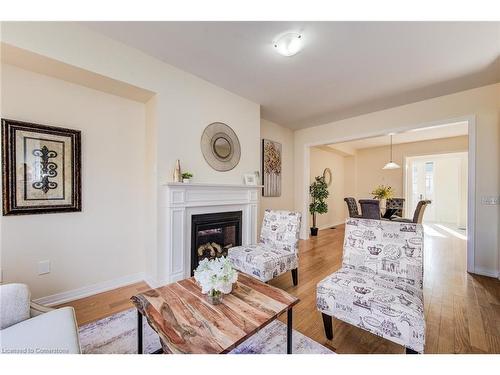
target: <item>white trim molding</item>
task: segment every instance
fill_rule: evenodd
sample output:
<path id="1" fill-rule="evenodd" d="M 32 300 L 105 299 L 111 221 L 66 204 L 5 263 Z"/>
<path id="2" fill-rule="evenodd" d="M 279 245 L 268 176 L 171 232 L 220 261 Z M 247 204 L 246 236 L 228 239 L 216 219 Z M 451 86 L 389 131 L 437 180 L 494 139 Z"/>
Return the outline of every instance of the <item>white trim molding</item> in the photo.
<path id="1" fill-rule="evenodd" d="M 145 280 L 145 275 L 143 272 L 129 275 L 83 287 L 58 293 L 35 299 L 34 302 L 47 306 L 53 306 L 68 302 L 111 290 L 128 285 L 143 281 Z"/>
<path id="2" fill-rule="evenodd" d="M 476 266 L 474 274 L 490 277 L 496 278 L 500 278 L 500 272 L 495 271 L 497 270 L 488 269 Z"/>
<path id="3" fill-rule="evenodd" d="M 334 227 L 345 224 L 345 220 L 334 223 L 323 225 L 320 227 L 318 227 L 318 229 L 319 231 L 327 229 L 333 229 L 333 227 Z"/>
<path id="4" fill-rule="evenodd" d="M 474 273 L 478 273 L 475 267 L 475 232 L 476 210 L 476 121 L 475 116 L 470 116 L 467 118 L 468 126 L 468 172 L 467 195 L 468 193 L 467 202 L 467 265 L 466 263 L 467 272 Z"/>

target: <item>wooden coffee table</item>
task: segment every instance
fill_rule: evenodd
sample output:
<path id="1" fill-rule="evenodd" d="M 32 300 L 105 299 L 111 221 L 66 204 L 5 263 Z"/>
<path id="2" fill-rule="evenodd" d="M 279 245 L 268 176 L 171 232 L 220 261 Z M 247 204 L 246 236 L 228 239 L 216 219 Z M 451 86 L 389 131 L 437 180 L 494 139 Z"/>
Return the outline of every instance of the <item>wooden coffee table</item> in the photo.
<path id="1" fill-rule="evenodd" d="M 143 346 L 142 317 L 145 316 L 149 324 L 159 335 L 164 353 L 193 353 L 204 354 L 227 353 L 262 328 L 274 320 L 281 314 L 287 311 L 287 354 L 292 353 L 292 308 L 300 300 L 282 290 L 259 281 L 242 273 L 238 273 L 238 281 L 233 287 L 232 293 L 224 296 L 223 302 L 218 305 L 210 305 L 201 291 L 194 278 L 189 278 L 158 288 L 149 290 L 131 298 L 138 311 L 138 353 L 142 354 Z"/>

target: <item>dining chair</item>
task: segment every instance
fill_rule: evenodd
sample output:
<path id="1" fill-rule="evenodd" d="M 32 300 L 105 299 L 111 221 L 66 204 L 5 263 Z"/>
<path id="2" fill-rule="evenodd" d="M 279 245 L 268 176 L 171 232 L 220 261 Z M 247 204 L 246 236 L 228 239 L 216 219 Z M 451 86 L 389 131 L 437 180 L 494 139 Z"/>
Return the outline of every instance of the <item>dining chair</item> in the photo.
<path id="1" fill-rule="evenodd" d="M 424 213 L 427 206 L 432 203 L 430 200 L 422 200 L 418 202 L 418 203 L 413 216 L 413 219 L 404 219 L 406 218 L 396 219 L 395 219 L 391 221 L 404 222 L 413 223 L 417 223 L 421 224 L 423 220 Z"/>
<path id="2" fill-rule="evenodd" d="M 375 199 L 361 199 L 359 201 L 361 208 L 361 214 L 362 218 L 379 220 L 381 219 L 380 206 L 380 201 Z"/>
<path id="3" fill-rule="evenodd" d="M 386 200 L 386 211 L 388 210 L 392 210 L 391 215 L 391 217 L 387 217 L 387 218 L 391 218 L 393 216 L 403 217 L 403 211 L 405 199 L 403 198 L 390 198 Z"/>
<path id="4" fill-rule="evenodd" d="M 349 217 L 354 218 L 359 218 L 361 217 L 360 213 L 359 215 L 358 206 L 355 198 L 351 197 L 345 197 L 344 200 L 346 202 L 349 214 Z"/>

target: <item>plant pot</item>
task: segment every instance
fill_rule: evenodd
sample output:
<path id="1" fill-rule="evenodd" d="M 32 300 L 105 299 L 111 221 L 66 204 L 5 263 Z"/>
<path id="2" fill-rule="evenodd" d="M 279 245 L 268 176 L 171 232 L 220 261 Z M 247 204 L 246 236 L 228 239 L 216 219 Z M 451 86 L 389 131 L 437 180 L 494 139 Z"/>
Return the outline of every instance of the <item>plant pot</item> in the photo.
<path id="1" fill-rule="evenodd" d="M 190 183 L 190 179 L 185 178 L 181 181 L 183 181 L 183 183 Z"/>
<path id="2" fill-rule="evenodd" d="M 222 292 L 218 291 L 211 290 L 211 291 L 207 293 L 206 298 L 209 303 L 213 305 L 217 305 L 221 303 L 222 303 L 223 298 L 224 294 Z"/>
<path id="3" fill-rule="evenodd" d="M 312 227 L 310 228 L 311 236 L 317 236 L 318 232 L 318 228 L 314 227 Z"/>
<path id="4" fill-rule="evenodd" d="M 380 208 L 383 212 L 384 210 L 385 212 L 386 206 L 387 199 L 385 198 L 381 198 L 379 199 L 380 203 Z"/>

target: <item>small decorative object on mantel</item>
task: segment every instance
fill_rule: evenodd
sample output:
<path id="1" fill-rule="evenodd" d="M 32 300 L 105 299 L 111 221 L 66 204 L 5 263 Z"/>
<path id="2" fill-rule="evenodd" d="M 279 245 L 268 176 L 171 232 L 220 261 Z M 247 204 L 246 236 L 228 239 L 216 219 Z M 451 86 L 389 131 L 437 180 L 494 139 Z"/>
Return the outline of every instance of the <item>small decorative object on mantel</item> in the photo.
<path id="1" fill-rule="evenodd" d="M 256 186 L 257 184 L 257 182 L 255 174 L 245 174 L 244 177 L 244 181 L 245 185 Z"/>
<path id="2" fill-rule="evenodd" d="M 180 160 L 178 159 L 177 159 L 173 174 L 173 182 L 182 182 L 182 176 L 180 164 Z"/>
<path id="3" fill-rule="evenodd" d="M 193 176 L 193 174 L 189 172 L 185 172 L 183 173 L 182 174 L 182 182 L 185 183 L 190 183 L 191 179 Z"/>
<path id="4" fill-rule="evenodd" d="M 310 213 L 313 217 L 313 226 L 310 228 L 311 232 L 311 236 L 317 236 L 318 230 L 316 226 L 316 214 L 323 214 L 328 212 L 328 206 L 325 200 L 328 198 L 329 194 L 328 188 L 323 176 L 316 176 L 314 182 L 310 186 L 309 190 L 312 201 L 309 206 Z"/>
<path id="5" fill-rule="evenodd" d="M 194 277 L 202 289 L 202 293 L 207 295 L 207 299 L 209 303 L 216 305 L 221 303 L 223 299 L 223 295 L 231 293 L 233 284 L 237 281 L 238 275 L 236 270 L 232 266 L 229 260 L 224 257 L 214 259 L 210 260 L 206 258 L 201 261 L 194 272 Z"/>
<path id="6" fill-rule="evenodd" d="M 239 163 L 241 152 L 239 139 L 231 127 L 221 122 L 214 122 L 206 127 L 202 135 L 200 142 L 202 152 L 206 161 L 214 170 L 222 172 L 232 170 Z"/>
<path id="7" fill-rule="evenodd" d="M 81 132 L 76 130 L 24 122 L 6 119 L 2 119 L 2 149 L 3 205 L 3 215 L 38 214 L 48 213 L 81 211 Z"/>
<path id="8" fill-rule="evenodd" d="M 280 143 L 265 139 L 262 139 L 262 155 L 263 195 L 265 197 L 277 197 L 281 196 L 281 168 L 282 164 L 281 157 L 281 153 L 282 147 Z"/>

